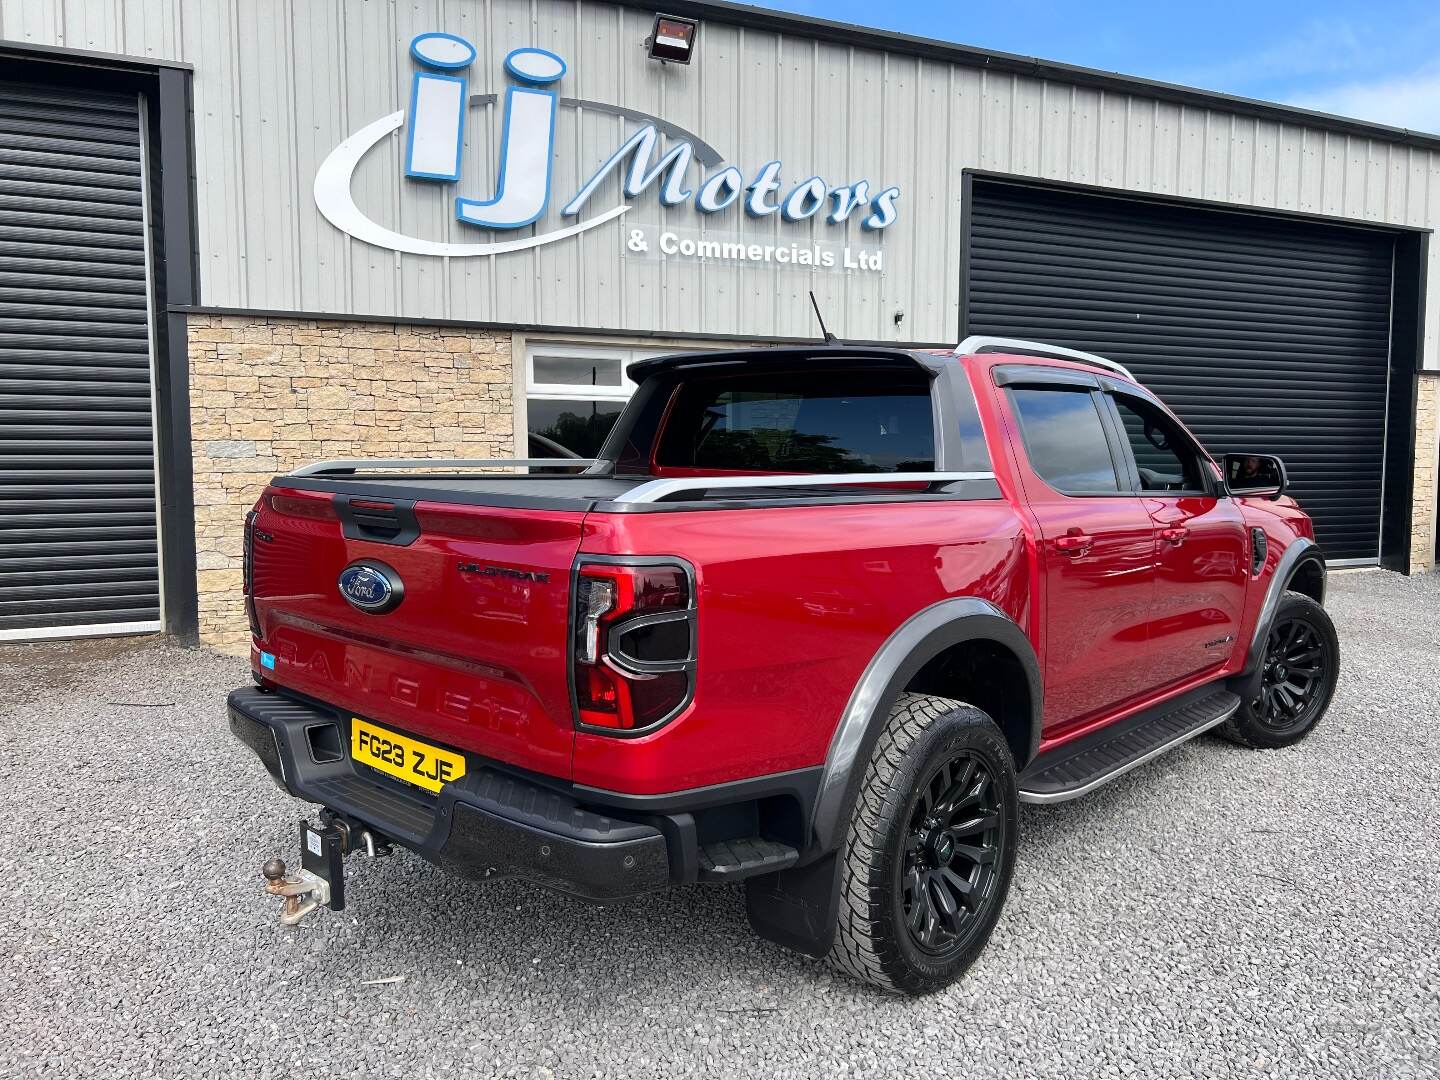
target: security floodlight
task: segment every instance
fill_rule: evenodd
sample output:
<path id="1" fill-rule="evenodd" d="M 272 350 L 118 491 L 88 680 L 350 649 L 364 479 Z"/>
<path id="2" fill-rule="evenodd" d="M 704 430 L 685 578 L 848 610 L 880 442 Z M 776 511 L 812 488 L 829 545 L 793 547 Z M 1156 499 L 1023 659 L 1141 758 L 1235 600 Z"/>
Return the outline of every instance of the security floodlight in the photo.
<path id="1" fill-rule="evenodd" d="M 645 42 L 649 58 L 670 63 L 689 64 L 693 56 L 698 25 L 698 21 L 665 15 L 657 13 L 652 34 Z"/>

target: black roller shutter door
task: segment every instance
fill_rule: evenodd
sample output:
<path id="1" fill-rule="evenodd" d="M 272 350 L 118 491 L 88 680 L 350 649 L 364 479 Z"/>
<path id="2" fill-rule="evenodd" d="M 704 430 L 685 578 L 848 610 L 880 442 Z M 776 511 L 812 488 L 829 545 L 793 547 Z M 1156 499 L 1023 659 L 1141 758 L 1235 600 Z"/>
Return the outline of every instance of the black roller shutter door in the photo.
<path id="1" fill-rule="evenodd" d="M 1315 518 L 1317 538 L 1331 559 L 1377 559 L 1384 454 L 1393 239 L 1388 233 L 1297 220 L 1085 194 L 977 179 L 972 182 L 967 271 L 963 297 L 965 332 L 1027 338 L 1094 352 L 1122 362 L 1172 407 L 1214 453 L 1249 450 L 1280 454 L 1289 467 L 1293 494 Z"/>
<path id="2" fill-rule="evenodd" d="M 23 636 L 42 630 L 152 623 L 160 618 L 150 355 L 139 105 L 135 95 L 0 82 L 0 638 Z"/>

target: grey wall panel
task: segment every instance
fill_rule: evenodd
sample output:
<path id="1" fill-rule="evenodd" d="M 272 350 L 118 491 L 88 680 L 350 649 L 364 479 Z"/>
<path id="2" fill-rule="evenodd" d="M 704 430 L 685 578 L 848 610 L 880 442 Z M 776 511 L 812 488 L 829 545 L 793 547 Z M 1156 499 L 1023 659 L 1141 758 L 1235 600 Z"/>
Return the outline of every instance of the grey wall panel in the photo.
<path id="1" fill-rule="evenodd" d="M 864 338 L 945 341 L 957 334 L 961 172 L 972 169 L 1410 226 L 1440 222 L 1440 153 L 1418 147 L 1125 93 L 705 20 L 693 67 L 665 67 L 645 61 L 640 44 L 651 28 L 649 11 L 584 0 L 69 0 L 60 3 L 0 2 L 0 38 L 186 61 L 194 65 L 202 301 L 208 305 L 720 334 L 794 335 L 812 332 L 805 293 L 813 287 L 839 333 Z M 626 218 L 536 251 L 477 258 L 400 255 L 346 237 L 319 214 L 310 193 L 317 165 L 348 133 L 407 104 L 410 37 L 437 28 L 464 35 L 480 49 L 470 73 L 472 94 L 502 94 L 508 82 L 499 61 L 513 47 L 539 44 L 571 61 L 560 94 L 657 113 L 697 134 L 748 172 L 777 155 L 792 182 L 815 172 L 836 183 L 862 179 L 901 186 L 900 219 L 884 233 L 884 275 L 809 273 L 801 270 L 635 258 L 625 255 Z M 418 236 L 470 241 L 487 234 L 454 220 L 454 189 L 402 179 L 397 135 L 368 155 L 355 176 L 356 201 L 379 221 Z M 564 109 L 559 120 L 554 201 L 538 229 L 564 224 L 558 206 L 635 125 L 614 116 Z M 464 190 L 478 198 L 493 186 L 501 113 L 495 105 L 471 109 L 464 155 Z M 709 222 L 715 232 L 773 243 L 776 238 L 866 241 L 857 226 L 789 225 L 727 212 Z M 690 230 L 700 224 L 693 210 L 661 208 L 652 190 L 639 198 L 627 219 Z M 1427 367 L 1439 365 L 1440 246 L 1432 254 L 1425 334 Z M 619 193 L 612 181 L 592 205 L 613 206 Z"/>

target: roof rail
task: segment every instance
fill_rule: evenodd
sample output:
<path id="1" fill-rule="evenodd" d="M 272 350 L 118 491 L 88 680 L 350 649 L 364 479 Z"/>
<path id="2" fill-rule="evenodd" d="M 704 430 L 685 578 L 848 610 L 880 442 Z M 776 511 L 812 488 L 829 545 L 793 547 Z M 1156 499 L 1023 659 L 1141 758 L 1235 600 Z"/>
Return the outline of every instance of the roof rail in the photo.
<path id="1" fill-rule="evenodd" d="M 286 475 L 298 477 L 353 473 L 357 471 L 431 469 L 441 468 L 456 469 L 492 469 L 518 467 L 589 467 L 597 464 L 599 459 L 572 457 L 555 458 L 493 459 L 344 459 L 315 462 L 296 469 Z"/>
<path id="2" fill-rule="evenodd" d="M 1139 381 L 1128 369 L 1116 362 L 1094 354 L 1039 342 L 1001 337 L 975 335 L 966 338 L 954 350 L 954 356 L 973 355 L 988 352 L 1014 352 L 1029 355 L 1078 361 L 1115 372 L 1134 382 Z"/>

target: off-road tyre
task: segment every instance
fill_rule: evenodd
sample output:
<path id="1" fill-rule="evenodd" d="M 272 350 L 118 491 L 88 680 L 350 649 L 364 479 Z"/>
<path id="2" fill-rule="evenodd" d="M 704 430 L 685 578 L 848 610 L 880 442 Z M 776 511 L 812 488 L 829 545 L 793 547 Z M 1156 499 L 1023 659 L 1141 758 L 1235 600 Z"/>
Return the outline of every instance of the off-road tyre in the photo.
<path id="1" fill-rule="evenodd" d="M 1216 729 L 1218 734 L 1231 742 L 1251 748 L 1278 748 L 1293 745 L 1308 735 L 1323 716 L 1332 700 L 1338 676 L 1340 656 L 1337 634 L 1328 613 L 1318 603 L 1303 594 L 1287 591 L 1282 597 L 1262 650 L 1253 690 L 1234 715 Z"/>
<path id="2" fill-rule="evenodd" d="M 871 755 L 840 853 L 838 923 L 827 961 L 837 971 L 894 993 L 926 994 L 952 983 L 972 964 L 990 937 L 1011 882 L 1018 830 L 1018 798 L 1013 758 L 1002 732 L 985 712 L 946 698 L 905 693 L 897 701 Z M 969 787 L 985 789 L 977 799 L 968 787 L 956 813 L 947 819 L 941 798 L 959 786 L 970 763 L 976 766 Z M 943 932 L 928 948 L 909 920 L 928 911 L 935 915 Z M 973 910 L 964 909 L 945 869 L 959 879 L 972 878 Z M 950 917 L 935 899 L 944 899 L 936 890 L 944 890 L 958 910 Z M 925 825 L 945 818 L 950 826 Z M 981 829 L 965 828 L 978 821 Z"/>

